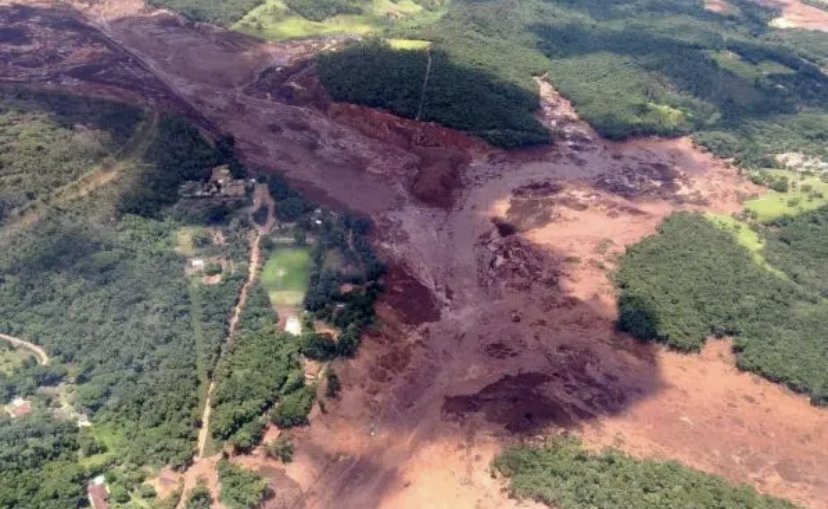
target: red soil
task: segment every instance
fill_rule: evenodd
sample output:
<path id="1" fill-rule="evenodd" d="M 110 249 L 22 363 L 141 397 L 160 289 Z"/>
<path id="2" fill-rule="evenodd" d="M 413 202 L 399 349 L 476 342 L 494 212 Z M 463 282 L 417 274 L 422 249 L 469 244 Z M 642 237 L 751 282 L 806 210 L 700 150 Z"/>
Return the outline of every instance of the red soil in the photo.
<path id="1" fill-rule="evenodd" d="M 377 304 L 379 319 L 355 359 L 334 363 L 345 388 L 340 398 L 315 409 L 308 428 L 296 432 L 297 458 L 286 466 L 257 454 L 234 459 L 265 473 L 285 497 L 271 506 L 330 508 L 528 507 L 505 496 L 502 482 L 488 474 L 489 461 L 503 445 L 524 437 L 567 429 L 582 434 L 591 445 L 615 444 L 638 455 L 677 459 L 770 493 L 790 497 L 814 509 L 828 509 L 826 485 L 819 473 L 828 472 L 825 440 L 826 410 L 810 407 L 804 399 L 737 370 L 714 354 L 678 355 L 652 345 L 641 345 L 614 331 L 615 299 L 609 275 L 617 253 L 646 236 L 672 211 L 682 209 L 730 213 L 741 209 L 740 196 L 758 192 L 729 165 L 697 150 L 687 139 L 608 143 L 579 121 L 569 105 L 542 81 L 541 120 L 567 134 L 556 146 L 504 153 L 446 129 L 356 107 L 329 105 L 300 61 L 330 40 L 267 44 L 180 21 L 170 16 L 138 13 L 115 19 L 98 2 L 82 32 L 105 40 L 106 54 L 151 75 L 159 101 L 200 114 L 205 128 L 232 133 L 248 163 L 279 171 L 315 199 L 370 214 L 377 222 L 376 248 L 390 265 L 389 290 Z M 76 90 L 150 97 L 143 81 L 100 83 L 85 73 L 61 82 L 73 67 L 45 67 L 52 81 Z M 0 78 L 27 81 L 37 73 L 0 67 Z M 53 52 L 49 33 L 38 51 Z M 280 93 L 288 83 L 296 93 Z"/>

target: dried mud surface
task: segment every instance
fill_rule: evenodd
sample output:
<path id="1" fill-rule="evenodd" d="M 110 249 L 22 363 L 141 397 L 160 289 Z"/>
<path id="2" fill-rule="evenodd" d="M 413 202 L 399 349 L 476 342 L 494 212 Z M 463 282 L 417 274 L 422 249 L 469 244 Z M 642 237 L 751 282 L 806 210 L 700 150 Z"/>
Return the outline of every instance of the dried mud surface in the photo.
<path id="1" fill-rule="evenodd" d="M 714 343 L 701 355 L 678 355 L 653 345 L 641 345 L 614 330 L 615 300 L 610 275 L 623 248 L 653 233 L 664 217 L 679 209 L 732 213 L 740 210 L 742 197 L 759 191 L 725 163 L 697 150 L 688 139 L 646 139 L 623 143 L 602 141 L 542 79 L 540 118 L 565 136 L 555 146 L 504 152 L 450 130 L 354 106 L 329 103 L 307 58 L 338 40 L 324 39 L 274 44 L 183 21 L 168 13 L 146 11 L 139 3 L 101 1 L 62 8 L 30 2 L 27 8 L 0 6 L 0 15 L 14 30 L 0 33 L 0 80 L 140 100 L 189 115 L 208 131 L 232 133 L 247 163 L 261 171 L 278 171 L 316 200 L 372 215 L 377 225 L 375 245 L 391 268 L 385 293 L 377 304 L 379 318 L 355 359 L 333 363 L 345 387 L 340 397 L 314 409 L 309 427 L 293 432 L 298 455 L 288 466 L 266 458 L 260 450 L 233 460 L 265 472 L 278 495 L 266 507 L 348 508 L 535 507 L 506 497 L 503 480 L 492 478 L 487 465 L 503 444 L 565 430 L 581 434 L 590 446 L 615 445 L 637 455 L 673 458 L 817 509 L 828 509 L 828 483 L 819 473 L 828 471 L 828 412 L 768 382 L 736 370 L 725 343 Z"/>

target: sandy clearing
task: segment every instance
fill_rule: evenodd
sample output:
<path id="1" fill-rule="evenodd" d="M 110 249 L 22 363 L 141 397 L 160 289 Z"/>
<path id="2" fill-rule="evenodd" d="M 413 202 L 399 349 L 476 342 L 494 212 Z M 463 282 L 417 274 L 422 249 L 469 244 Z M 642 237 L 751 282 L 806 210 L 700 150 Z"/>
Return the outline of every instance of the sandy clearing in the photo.
<path id="1" fill-rule="evenodd" d="M 776 28 L 797 28 L 817 31 L 828 32 L 828 7 L 822 8 L 806 4 L 798 0 L 757 0 L 757 3 L 775 8 L 780 10 L 781 15 L 771 21 L 770 25 Z"/>
<path id="2" fill-rule="evenodd" d="M 704 5 L 706 9 L 712 12 L 725 14 L 732 11 L 732 7 L 724 0 L 705 0 Z"/>
<path id="3" fill-rule="evenodd" d="M 806 399 L 757 376 L 738 371 L 729 340 L 711 340 L 699 356 L 687 356 L 664 350 L 658 352 L 657 359 L 662 378 L 670 382 L 659 393 L 630 407 L 625 413 L 588 424 L 581 433 L 592 446 L 612 446 L 619 447 L 637 456 L 677 460 L 699 469 L 720 474 L 732 480 L 753 484 L 763 491 L 780 495 L 812 508 L 828 508 L 828 486 L 822 473 L 828 471 L 828 437 L 823 431 L 828 428 L 828 412 L 811 406 Z"/>

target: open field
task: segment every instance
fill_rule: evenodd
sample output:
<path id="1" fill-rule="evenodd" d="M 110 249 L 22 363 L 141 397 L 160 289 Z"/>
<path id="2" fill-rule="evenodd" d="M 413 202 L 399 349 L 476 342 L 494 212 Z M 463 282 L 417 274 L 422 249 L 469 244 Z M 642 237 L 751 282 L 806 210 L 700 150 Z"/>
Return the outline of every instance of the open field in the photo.
<path id="1" fill-rule="evenodd" d="M 786 277 L 784 273 L 777 268 L 770 265 L 764 257 L 761 251 L 765 245 L 765 240 L 747 223 L 738 220 L 731 216 L 708 214 L 705 216 L 720 228 L 732 234 L 737 243 L 748 250 L 751 254 L 755 263 L 760 266 L 780 277 Z"/>
<path id="2" fill-rule="evenodd" d="M 300 305 L 303 301 L 308 284 L 309 272 L 311 264 L 310 251 L 306 248 L 298 248 L 278 247 L 269 255 L 262 269 L 261 284 L 267 292 L 274 306 L 291 305 Z"/>
<path id="3" fill-rule="evenodd" d="M 828 181 L 818 175 L 804 175 L 797 172 L 785 170 L 767 170 L 770 175 L 787 179 L 790 183 L 790 188 L 787 192 L 782 191 L 770 190 L 759 197 L 746 202 L 746 209 L 756 214 L 757 219 L 762 222 L 767 222 L 788 215 L 796 215 L 811 211 L 828 204 Z"/>
<path id="4" fill-rule="evenodd" d="M 394 22 L 411 19 L 421 23 L 438 19 L 445 11 L 438 9 L 431 12 L 412 0 L 368 0 L 355 3 L 362 6 L 363 12 L 358 14 L 341 14 L 321 19 L 310 19 L 291 9 L 284 0 L 265 0 L 263 4 L 253 9 L 232 26 L 236 30 L 260 37 L 279 40 L 306 37 L 349 34 L 358 35 L 378 34 L 384 32 Z"/>

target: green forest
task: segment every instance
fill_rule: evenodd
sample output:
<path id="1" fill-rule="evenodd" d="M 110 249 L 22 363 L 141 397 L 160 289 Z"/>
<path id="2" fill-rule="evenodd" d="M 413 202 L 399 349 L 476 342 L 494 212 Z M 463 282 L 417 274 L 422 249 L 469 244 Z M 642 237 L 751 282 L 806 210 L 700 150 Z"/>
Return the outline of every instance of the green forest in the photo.
<path id="1" fill-rule="evenodd" d="M 393 1 L 382 19 L 369 2 L 358 0 L 289 0 L 266 3 L 256 0 L 217 2 L 206 0 L 154 0 L 195 20 L 205 20 L 228 26 L 244 18 L 246 31 L 279 38 L 348 32 L 376 37 L 319 55 L 319 75 L 333 99 L 382 108 L 402 116 L 436 122 L 474 134 L 498 146 L 509 147 L 544 143 L 555 137 L 535 119 L 539 96 L 533 77 L 546 77 L 605 138 L 617 139 L 643 135 L 692 135 L 696 142 L 719 154 L 751 167 L 773 166 L 772 154 L 795 151 L 828 158 L 828 79 L 823 70 L 828 64 L 828 42 L 813 31 L 770 28 L 768 24 L 777 12 L 748 0 L 733 0 L 731 12 L 717 13 L 705 9 L 703 1 L 641 0 L 560 0 L 416 1 L 417 13 Z M 430 41 L 431 45 L 396 49 L 381 39 Z M 342 19 L 326 26 L 327 19 Z"/>
<path id="2" fill-rule="evenodd" d="M 74 423 L 55 420 L 50 416 L 36 413 L 22 418 L 11 419 L 3 412 L 0 416 L 0 507 L 9 508 L 63 509 L 79 507 L 85 502 L 86 494 L 84 486 L 85 472 L 78 464 L 78 429 Z"/>
<path id="3" fill-rule="evenodd" d="M 814 275 L 825 269 L 828 208 L 780 220 L 775 225 L 755 226 L 766 242 L 760 253 L 781 275 L 756 262 L 751 252 L 737 243 L 732 234 L 721 229 L 702 215 L 689 213 L 675 213 L 660 226 L 658 233 L 629 248 L 622 258 L 616 278 L 619 290 L 619 327 L 641 339 L 661 341 L 681 351 L 697 351 L 708 337 L 734 336 L 739 367 L 808 394 L 815 404 L 828 404 L 828 376 L 824 368 L 828 362 L 828 344 L 824 339 L 824 325 L 828 315 L 824 278 Z"/>
<path id="4" fill-rule="evenodd" d="M 219 500 L 230 509 L 247 509 L 258 507 L 270 494 L 266 481 L 259 476 L 225 460 L 218 463 L 218 472 L 220 487 Z"/>
<path id="5" fill-rule="evenodd" d="M 140 109 L 102 100 L 73 98 L 63 94 L 28 91 L 24 89 L 0 88 L 0 178 L 0 226 L 12 212 L 22 212 L 39 200 L 46 200 L 57 190 L 82 176 L 122 147 L 129 139 L 143 115 Z"/>
<path id="6" fill-rule="evenodd" d="M 510 492 L 517 497 L 534 499 L 560 509 L 701 509 L 795 509 L 795 505 L 783 500 L 757 494 L 755 490 L 745 485 L 732 485 L 722 478 L 692 469 L 671 461 L 639 460 L 612 449 L 596 453 L 588 451 L 574 438 L 559 438 L 540 446 L 521 445 L 510 448 L 495 459 L 492 468 L 509 478 Z"/>
<path id="7" fill-rule="evenodd" d="M 3 148 L 4 194 L 25 195 L 31 186 L 52 189 L 72 182 L 105 163 L 121 172 L 116 181 L 89 190 L 89 195 L 52 204 L 36 195 L 27 198 L 44 202 L 32 209 L 34 221 L 19 224 L 14 214 L 0 228 L 4 244 L 15 248 L 0 250 L 0 332 L 24 338 L 44 346 L 52 361 L 47 367 L 26 361 L 11 373 L 0 373 L 0 403 L 20 395 L 31 400 L 36 411 L 29 417 L 1 421 L 0 458 L 27 458 L 25 462 L 6 460 L 0 492 L 0 506 L 23 509 L 80 507 L 86 498 L 85 481 L 103 469 L 112 475 L 113 498 L 130 499 L 129 490 L 138 489 L 137 466 L 187 465 L 192 459 L 206 383 L 215 368 L 231 309 L 246 275 L 247 226 L 228 216 L 238 204 L 223 204 L 219 214 L 209 206 L 194 207 L 177 200 L 178 185 L 185 180 L 205 178 L 214 165 L 233 162 L 225 144 L 211 145 L 192 125 L 172 117 L 162 117 L 157 124 L 147 124 L 145 112 L 125 104 L 2 88 L 0 134 L 10 142 Z M 181 229 L 206 229 L 221 230 L 223 245 L 215 245 L 202 233 L 193 241 L 198 256 L 225 258 L 234 268 L 215 285 L 203 285 L 185 274 L 186 258 L 177 251 Z M 92 419 L 92 433 L 78 434 L 75 411 Z M 149 128 L 138 144 L 132 135 Z"/>
<path id="8" fill-rule="evenodd" d="M 445 15 L 431 23 L 401 23 L 386 31 L 385 36 L 432 40 L 432 48 L 403 55 L 371 42 L 320 56 L 320 75 L 334 98 L 387 109 L 403 116 L 417 117 L 420 93 L 425 98 L 422 117 L 482 136 L 496 145 L 509 146 L 540 142 L 534 115 L 537 105 L 537 88 L 531 77 L 545 75 L 560 92 L 573 102 L 579 114 L 605 136 L 616 140 L 632 136 L 693 134 L 697 141 L 721 156 L 734 157 L 746 166 L 768 165 L 770 154 L 795 150 L 826 157 L 828 131 L 828 79 L 822 71 L 828 56 L 828 42 L 803 30 L 776 30 L 766 26 L 774 12 L 747 1 L 730 2 L 738 6 L 737 14 L 718 14 L 705 10 L 701 1 L 677 2 L 666 0 L 605 1 L 531 0 L 521 2 L 454 0 Z M 422 90 L 427 52 L 435 58 L 434 79 Z M 517 132 L 503 137 L 489 132 L 492 120 Z"/>
<path id="9" fill-rule="evenodd" d="M 427 51 L 396 50 L 382 41 L 375 40 L 339 51 L 323 54 L 319 58 L 319 74 L 323 84 L 335 100 L 386 109 L 401 116 L 435 122 L 476 135 L 496 145 L 506 147 L 550 142 L 548 131 L 533 117 L 539 101 L 537 93 L 494 78 L 491 74 L 470 66 L 457 65 L 447 53 L 441 50 Z M 425 83 L 426 69 L 430 71 Z"/>

